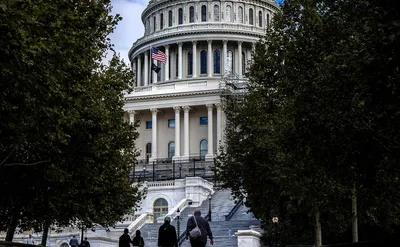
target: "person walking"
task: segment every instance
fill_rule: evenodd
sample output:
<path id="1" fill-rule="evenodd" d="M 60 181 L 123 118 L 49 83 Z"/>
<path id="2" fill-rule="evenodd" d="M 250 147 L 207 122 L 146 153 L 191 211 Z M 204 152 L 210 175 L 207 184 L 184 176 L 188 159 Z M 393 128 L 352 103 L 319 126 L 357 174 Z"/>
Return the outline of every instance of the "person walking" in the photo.
<path id="1" fill-rule="evenodd" d="M 133 245 L 133 242 L 130 237 L 128 233 L 129 233 L 129 231 L 126 227 L 124 230 L 124 234 L 120 236 L 119 241 L 119 247 L 130 247 L 131 242 Z"/>
<path id="2" fill-rule="evenodd" d="M 79 246 L 79 242 L 75 235 L 73 235 L 73 236 L 70 240 L 69 245 L 72 247 L 77 247 Z"/>
<path id="3" fill-rule="evenodd" d="M 207 243 L 207 236 L 208 236 L 210 240 L 210 244 L 213 245 L 214 243 L 213 236 L 209 223 L 202 217 L 201 216 L 201 211 L 198 209 L 196 209 L 193 216 L 188 219 L 187 226 L 187 239 L 189 236 L 190 240 L 191 247 L 204 247 Z M 191 237 L 190 231 L 195 230 L 196 232 L 196 227 L 200 228 L 201 235 L 197 237 Z"/>
<path id="4" fill-rule="evenodd" d="M 83 241 L 81 243 L 82 246 L 85 247 L 90 247 L 90 244 L 88 240 L 87 241 L 87 237 L 85 237 Z"/>
<path id="5" fill-rule="evenodd" d="M 176 231 L 174 226 L 170 224 L 171 222 L 171 218 L 169 217 L 165 217 L 164 222 L 164 224 L 160 226 L 158 236 L 158 246 L 161 247 L 178 247 L 178 244 Z"/>
<path id="6" fill-rule="evenodd" d="M 141 232 L 142 231 L 138 230 L 137 229 L 135 237 L 133 239 L 133 243 L 132 241 L 133 246 L 143 247 L 145 245 L 143 237 L 141 237 Z"/>
<path id="7" fill-rule="evenodd" d="M 35 244 L 31 234 L 29 234 L 29 237 L 27 241 L 27 244 L 32 245 L 34 245 Z"/>

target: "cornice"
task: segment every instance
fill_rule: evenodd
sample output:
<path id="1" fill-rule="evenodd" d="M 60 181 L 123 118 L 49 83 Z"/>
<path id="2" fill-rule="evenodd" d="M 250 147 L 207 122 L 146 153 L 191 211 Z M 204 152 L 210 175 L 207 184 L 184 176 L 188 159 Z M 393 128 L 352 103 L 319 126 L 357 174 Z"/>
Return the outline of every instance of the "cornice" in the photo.
<path id="1" fill-rule="evenodd" d="M 154 95 L 133 96 L 127 96 L 126 95 L 125 100 L 127 103 L 130 102 L 141 100 L 158 99 L 165 98 L 175 98 L 188 96 L 203 95 L 214 95 L 222 93 L 220 89 L 213 89 L 215 90 L 197 91 L 181 93 L 169 93 Z"/>

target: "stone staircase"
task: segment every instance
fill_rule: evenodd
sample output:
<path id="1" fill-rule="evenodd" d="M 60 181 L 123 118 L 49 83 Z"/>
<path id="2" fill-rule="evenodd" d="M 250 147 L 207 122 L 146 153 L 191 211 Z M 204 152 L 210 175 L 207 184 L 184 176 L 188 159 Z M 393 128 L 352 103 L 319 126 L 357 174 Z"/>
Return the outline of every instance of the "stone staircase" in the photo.
<path id="1" fill-rule="evenodd" d="M 239 230 L 246 230 L 250 228 L 259 229 L 260 225 L 259 221 L 255 219 L 251 213 L 248 213 L 248 208 L 243 205 L 241 205 L 233 216 L 230 221 L 225 221 L 225 215 L 228 215 L 231 210 L 235 205 L 235 203 L 232 199 L 231 192 L 230 190 L 217 190 L 212 196 L 211 202 L 212 220 L 210 226 L 214 236 L 214 247 L 225 246 L 234 247 L 238 246 L 237 240 L 235 233 Z M 150 247 L 157 247 L 158 231 L 162 223 L 157 223 L 153 224 L 146 224 L 141 230 L 141 234 L 145 241 L 145 246 Z M 193 215 L 193 211 L 197 208 L 201 210 L 203 218 L 205 217 L 209 210 L 209 201 L 205 200 L 199 207 L 189 207 L 185 209 L 181 212 L 182 221 L 180 223 L 180 233 L 186 230 L 187 219 Z M 190 247 L 190 243 L 189 240 L 185 240 L 180 247 Z M 177 222 L 176 220 L 170 223 L 177 229 Z"/>

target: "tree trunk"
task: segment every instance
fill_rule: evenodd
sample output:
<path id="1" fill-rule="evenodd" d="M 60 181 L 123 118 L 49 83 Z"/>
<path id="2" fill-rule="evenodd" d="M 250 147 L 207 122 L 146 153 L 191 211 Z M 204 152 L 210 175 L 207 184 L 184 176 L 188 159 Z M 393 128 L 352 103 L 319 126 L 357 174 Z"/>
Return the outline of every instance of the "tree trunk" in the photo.
<path id="1" fill-rule="evenodd" d="M 351 191 L 352 195 L 352 236 L 353 242 L 358 242 L 358 222 L 357 205 L 357 196 L 356 192 L 357 192 L 356 188 L 356 184 L 354 183 Z"/>
<path id="2" fill-rule="evenodd" d="M 5 241 L 7 241 L 12 242 L 14 235 L 15 230 L 17 226 L 17 218 L 15 213 L 13 212 L 11 215 L 9 224 L 7 230 Z"/>
<path id="3" fill-rule="evenodd" d="M 318 208 L 316 211 L 315 209 L 315 246 L 318 247 L 322 247 L 322 232 L 321 228 L 320 213 Z"/>
<path id="4" fill-rule="evenodd" d="M 41 243 L 42 246 L 46 246 L 47 242 L 49 228 L 49 224 L 46 220 L 43 226 L 43 233 Z"/>

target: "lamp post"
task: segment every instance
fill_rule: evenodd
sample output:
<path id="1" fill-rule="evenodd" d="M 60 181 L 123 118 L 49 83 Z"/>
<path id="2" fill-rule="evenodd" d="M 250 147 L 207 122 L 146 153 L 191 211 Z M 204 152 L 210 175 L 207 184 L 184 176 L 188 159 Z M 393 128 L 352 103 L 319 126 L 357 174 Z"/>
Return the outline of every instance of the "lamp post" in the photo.
<path id="1" fill-rule="evenodd" d="M 146 179 L 146 168 L 147 167 L 143 166 L 143 181 L 147 180 Z"/>
<path id="2" fill-rule="evenodd" d="M 180 223 L 181 219 L 180 214 L 180 209 L 178 208 L 176 212 L 177 216 L 176 218 L 177 222 L 177 227 L 178 243 L 178 247 L 180 247 Z"/>
<path id="3" fill-rule="evenodd" d="M 179 163 L 179 177 L 181 180 L 182 170 L 182 165 L 183 164 Z"/>
<path id="4" fill-rule="evenodd" d="M 279 220 L 279 218 L 277 217 L 273 217 L 272 219 L 272 223 L 273 221 L 275 228 L 274 226 L 275 230 L 275 244 L 272 246 L 277 246 L 277 241 L 278 243 L 277 238 L 277 227 Z"/>
<path id="5" fill-rule="evenodd" d="M 209 209 L 208 216 L 209 214 L 208 221 L 212 221 L 211 213 L 212 215 L 211 208 L 211 201 L 212 197 L 210 192 L 208 196 L 209 204 Z"/>

